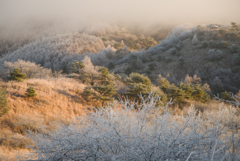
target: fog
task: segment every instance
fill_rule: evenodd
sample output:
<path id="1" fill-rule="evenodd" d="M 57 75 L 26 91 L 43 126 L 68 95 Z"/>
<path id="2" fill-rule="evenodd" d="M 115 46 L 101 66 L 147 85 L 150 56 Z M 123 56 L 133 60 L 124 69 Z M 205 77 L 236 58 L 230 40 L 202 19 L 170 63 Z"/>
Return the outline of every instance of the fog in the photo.
<path id="1" fill-rule="evenodd" d="M 18 26 L 22 23 L 26 23 L 30 21 L 43 23 L 44 22 L 59 22 L 61 28 L 75 29 L 86 25 L 90 25 L 98 23 L 107 23 L 122 24 L 130 26 L 141 26 L 146 28 L 158 24 L 167 25 L 171 24 L 176 25 L 185 23 L 189 23 L 194 25 L 199 24 L 215 23 L 228 24 L 233 21 L 239 23 L 240 21 L 240 12 L 239 8 L 240 4 L 240 0 L 0 0 L 0 23 L 1 27 L 5 26 L 9 27 Z"/>

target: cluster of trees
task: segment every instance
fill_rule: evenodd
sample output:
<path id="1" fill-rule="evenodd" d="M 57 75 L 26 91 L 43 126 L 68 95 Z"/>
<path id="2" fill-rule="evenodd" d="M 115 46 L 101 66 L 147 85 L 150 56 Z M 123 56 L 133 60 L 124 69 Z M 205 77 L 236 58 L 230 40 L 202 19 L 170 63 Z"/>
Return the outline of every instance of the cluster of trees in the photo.
<path id="1" fill-rule="evenodd" d="M 78 79 L 84 83 L 89 85 L 84 89 L 83 96 L 86 100 L 90 100 L 94 99 L 98 100 L 102 102 L 102 104 L 113 99 L 112 97 L 116 94 L 116 88 L 114 85 L 117 79 L 122 82 L 127 86 L 126 90 L 123 94 L 131 100 L 139 100 L 141 96 L 147 97 L 151 91 L 155 95 L 160 97 L 162 102 L 166 102 L 168 100 L 173 99 L 177 104 L 181 104 L 186 102 L 186 100 L 194 100 L 202 102 L 207 102 L 210 98 L 210 90 L 208 84 L 201 86 L 201 79 L 195 75 L 193 78 L 187 76 L 185 83 L 181 83 L 177 85 L 171 84 L 169 82 L 166 78 L 162 77 L 161 76 L 158 82 L 158 86 L 153 85 L 148 77 L 137 73 L 132 73 L 126 78 L 122 79 L 113 74 L 110 74 L 107 68 L 103 67 L 94 67 L 91 63 L 90 58 L 85 58 L 84 61 L 78 62 L 72 64 L 74 72 L 79 74 Z"/>
<path id="2" fill-rule="evenodd" d="M 20 59 L 27 61 L 34 62 L 46 68 L 57 70 L 62 70 L 66 66 L 70 69 L 70 63 L 76 60 L 81 61 L 87 55 L 91 57 L 92 61 L 95 65 L 103 65 L 109 63 L 109 59 L 111 59 L 114 55 L 114 49 L 110 47 L 106 48 L 105 47 L 101 38 L 94 36 L 83 34 L 76 33 L 74 34 L 70 34 L 60 35 L 53 37 L 45 38 L 28 44 L 21 48 L 10 53 L 6 55 L 0 59 L 0 64 L 4 64 L 4 61 L 14 62 Z"/>
<path id="3" fill-rule="evenodd" d="M 173 84 L 170 84 L 168 80 L 160 75 L 159 78 L 158 83 L 163 92 L 166 93 L 167 97 L 170 99 L 172 99 L 178 103 L 181 104 L 186 102 L 186 100 L 194 100 L 199 101 L 204 103 L 210 100 L 210 96 L 208 93 L 210 90 L 208 86 L 207 88 L 207 84 L 202 86 L 201 83 L 201 79 L 195 75 L 193 77 L 186 76 L 184 84 L 183 82 L 182 82 L 177 85 Z"/>

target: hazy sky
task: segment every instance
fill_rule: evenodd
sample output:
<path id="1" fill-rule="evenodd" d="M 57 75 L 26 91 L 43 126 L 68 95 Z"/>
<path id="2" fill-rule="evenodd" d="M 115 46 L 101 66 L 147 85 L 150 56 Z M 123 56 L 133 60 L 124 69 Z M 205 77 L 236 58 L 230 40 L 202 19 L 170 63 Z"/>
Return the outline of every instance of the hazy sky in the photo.
<path id="1" fill-rule="evenodd" d="M 69 20 L 77 22 L 86 21 L 92 21 L 117 22 L 119 21 L 127 23 L 133 23 L 137 22 L 142 24 L 163 23 L 191 23 L 195 24 L 210 23 L 229 23 L 232 21 L 240 23 L 240 0 L 0 0 L 0 24 L 13 21 L 20 21 L 30 19 L 45 19 L 50 20 L 54 19 Z"/>

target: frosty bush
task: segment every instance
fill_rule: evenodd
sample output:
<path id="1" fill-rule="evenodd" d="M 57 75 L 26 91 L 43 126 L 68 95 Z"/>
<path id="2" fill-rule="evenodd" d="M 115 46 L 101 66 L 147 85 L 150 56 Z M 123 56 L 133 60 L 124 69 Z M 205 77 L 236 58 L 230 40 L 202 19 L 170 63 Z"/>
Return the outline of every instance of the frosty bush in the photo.
<path id="1" fill-rule="evenodd" d="M 51 68 L 55 70 L 62 70 L 64 62 L 68 67 L 70 63 L 74 61 L 81 61 L 87 55 L 90 57 L 92 62 L 96 65 L 101 65 L 109 63 L 109 59 L 110 59 L 114 56 L 115 52 L 110 46 L 106 48 L 103 42 L 100 37 L 93 36 L 86 34 L 73 33 L 71 34 L 67 34 L 59 35 L 52 37 L 48 37 L 28 44 L 23 47 L 18 49 L 11 53 L 6 55 L 0 59 L 0 64 L 5 61 L 14 62 L 20 59 L 27 61 L 36 62 L 34 63 L 39 64 L 46 68 Z"/>
<path id="2" fill-rule="evenodd" d="M 192 41 L 193 46 L 194 45 L 198 44 L 198 39 L 196 35 L 194 35 Z"/>
<path id="3" fill-rule="evenodd" d="M 216 61 L 222 59 L 224 55 L 222 51 L 220 50 L 213 49 L 209 49 L 207 59 L 211 61 Z"/>
<path id="4" fill-rule="evenodd" d="M 23 73 L 27 75 L 26 76 L 29 78 L 43 78 L 51 76 L 52 73 L 50 69 L 44 68 L 39 65 L 37 65 L 34 63 L 28 61 L 18 60 L 18 61 L 11 63 L 13 62 L 4 62 L 3 66 L 0 66 L 1 74 L 4 75 L 8 74 L 9 72 L 14 70 L 14 68 L 18 68 L 22 74 Z"/>
<path id="5" fill-rule="evenodd" d="M 117 108 L 117 104 L 109 104 L 106 108 L 94 109 L 74 122 L 69 125 L 61 125 L 56 130 L 42 134 L 29 131 L 29 137 L 33 139 L 33 146 L 29 146 L 34 150 L 30 159 L 45 160 L 94 160 L 98 161 L 105 160 L 129 160 L 133 161 L 156 160 L 166 160 L 170 161 L 177 160 L 181 161 L 190 160 L 202 160 L 200 161 L 209 160 L 215 161 L 224 160 L 239 160 L 239 146 L 240 136 L 236 129 L 239 128 L 239 117 L 236 116 L 237 109 L 233 108 L 220 108 L 218 112 L 210 112 L 206 111 L 205 114 L 199 113 L 192 106 L 189 110 L 185 111 L 185 115 L 174 115 L 169 112 L 167 106 L 161 106 L 155 108 L 157 102 L 160 98 L 154 98 L 151 94 L 146 98 L 141 98 L 141 104 L 137 104 L 124 99 L 120 101 L 121 107 Z"/>

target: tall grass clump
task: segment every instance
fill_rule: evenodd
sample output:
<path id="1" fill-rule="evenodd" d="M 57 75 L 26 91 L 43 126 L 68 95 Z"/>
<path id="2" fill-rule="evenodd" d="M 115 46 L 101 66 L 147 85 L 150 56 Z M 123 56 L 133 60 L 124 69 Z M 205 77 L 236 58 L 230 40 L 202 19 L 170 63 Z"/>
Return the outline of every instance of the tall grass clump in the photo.
<path id="1" fill-rule="evenodd" d="M 140 104 L 138 103 L 126 100 L 120 100 L 120 105 L 112 103 L 103 108 L 96 109 L 92 108 L 87 114 L 69 125 L 60 125 L 56 130 L 42 134 L 29 131 L 29 136 L 33 141 L 33 145 L 29 147 L 34 151 L 30 159 L 45 160 L 132 160 L 136 161 L 151 160 L 167 160 L 171 161 L 176 160 L 182 161 L 189 160 L 212 160 L 216 161 L 223 160 L 240 160 L 239 148 L 240 136 L 237 130 L 239 127 L 239 118 L 236 116 L 237 108 L 219 108 L 218 112 L 206 111 L 204 114 L 197 111 L 192 107 L 187 110 L 181 115 L 175 115 L 170 112 L 167 105 L 158 105 L 160 98 L 156 98 L 151 92 L 146 98 L 141 97 Z"/>

